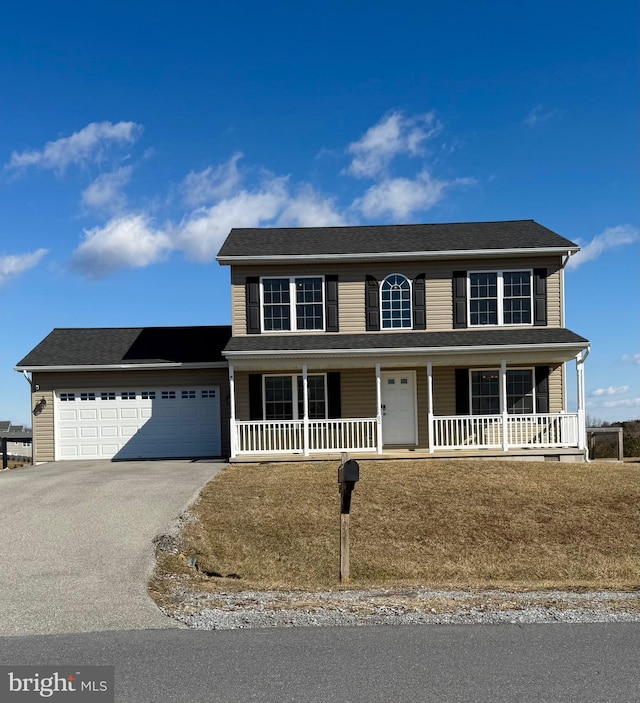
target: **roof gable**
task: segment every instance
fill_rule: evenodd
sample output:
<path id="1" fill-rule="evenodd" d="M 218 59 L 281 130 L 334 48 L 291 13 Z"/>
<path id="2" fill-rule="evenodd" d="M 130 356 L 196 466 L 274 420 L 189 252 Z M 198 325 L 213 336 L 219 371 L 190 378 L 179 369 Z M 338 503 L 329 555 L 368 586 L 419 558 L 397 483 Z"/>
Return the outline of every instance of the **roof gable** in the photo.
<path id="1" fill-rule="evenodd" d="M 532 220 L 513 221 L 367 226 L 296 228 L 233 228 L 217 255 L 220 263 L 233 263 L 234 259 L 261 259 L 269 257 L 293 257 L 373 255 L 388 256 L 392 254 L 434 254 L 448 252 L 504 251 L 541 249 L 578 250 L 576 244 Z"/>

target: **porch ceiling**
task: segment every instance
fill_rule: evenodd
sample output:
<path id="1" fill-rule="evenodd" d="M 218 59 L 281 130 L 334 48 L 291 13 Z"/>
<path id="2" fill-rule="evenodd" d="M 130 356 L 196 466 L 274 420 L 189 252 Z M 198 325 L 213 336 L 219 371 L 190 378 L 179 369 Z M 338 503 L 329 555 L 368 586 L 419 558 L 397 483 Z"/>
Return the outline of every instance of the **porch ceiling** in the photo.
<path id="1" fill-rule="evenodd" d="M 310 368 L 342 368 L 373 367 L 377 362 L 389 367 L 425 366 L 430 360 L 434 366 L 460 366 L 484 364 L 499 364 L 502 359 L 511 365 L 557 363 L 574 359 L 576 355 L 589 346 L 588 340 L 566 329 L 529 327 L 520 329 L 460 330 L 441 332 L 377 332 L 362 334 L 338 334 L 252 335 L 232 338 L 224 351 L 226 357 L 237 368 L 284 369 L 306 362 Z"/>

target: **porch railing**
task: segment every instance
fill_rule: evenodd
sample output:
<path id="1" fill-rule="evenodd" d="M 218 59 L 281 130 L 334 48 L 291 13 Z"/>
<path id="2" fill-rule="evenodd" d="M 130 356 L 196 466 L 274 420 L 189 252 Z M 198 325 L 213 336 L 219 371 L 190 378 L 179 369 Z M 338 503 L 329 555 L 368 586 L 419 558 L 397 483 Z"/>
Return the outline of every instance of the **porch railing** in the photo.
<path id="1" fill-rule="evenodd" d="M 433 418 L 434 449 L 495 448 L 553 447 L 558 448 L 579 446 L 578 413 L 560 413 L 556 414 L 509 415 L 506 424 L 506 439 L 503 434 L 504 430 L 502 415 L 465 416 L 438 416 Z"/>
<path id="2" fill-rule="evenodd" d="M 235 454 L 243 454 L 305 453 L 305 433 L 307 438 L 307 452 L 375 451 L 377 446 L 377 423 L 375 418 L 356 418 L 352 419 L 308 420 L 306 431 L 304 420 L 292 421 L 235 421 L 235 430 L 232 424 L 232 432 L 235 432 Z"/>

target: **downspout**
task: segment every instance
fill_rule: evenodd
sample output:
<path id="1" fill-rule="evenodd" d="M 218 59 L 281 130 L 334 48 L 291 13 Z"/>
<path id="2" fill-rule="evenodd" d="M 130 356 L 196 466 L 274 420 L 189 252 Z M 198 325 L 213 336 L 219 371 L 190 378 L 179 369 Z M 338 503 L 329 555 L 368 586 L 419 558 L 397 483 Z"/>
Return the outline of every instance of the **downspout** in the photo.
<path id="1" fill-rule="evenodd" d="M 590 345 L 576 357 L 576 366 L 578 370 L 578 390 L 579 396 L 578 400 L 579 416 L 579 434 L 584 454 L 585 461 L 589 463 L 590 461 L 586 438 L 586 396 L 584 378 L 584 363 L 590 353 Z"/>

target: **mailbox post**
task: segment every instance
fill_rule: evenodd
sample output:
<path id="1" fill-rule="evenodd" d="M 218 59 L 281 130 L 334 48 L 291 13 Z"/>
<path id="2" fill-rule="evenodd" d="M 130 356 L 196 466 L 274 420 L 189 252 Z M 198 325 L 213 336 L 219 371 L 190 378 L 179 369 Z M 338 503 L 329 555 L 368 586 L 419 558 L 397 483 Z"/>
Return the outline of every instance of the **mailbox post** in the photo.
<path id="1" fill-rule="evenodd" d="M 339 575 L 341 583 L 348 583 L 350 578 L 349 569 L 349 523 L 350 515 L 351 495 L 356 483 L 359 479 L 359 466 L 357 462 L 348 458 L 348 454 L 342 454 L 342 462 L 338 470 L 338 482 L 341 501 L 340 520 L 340 566 Z"/>

